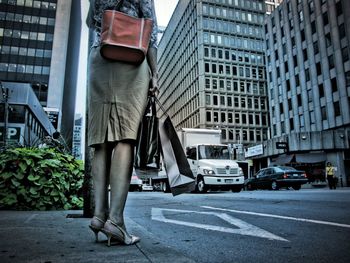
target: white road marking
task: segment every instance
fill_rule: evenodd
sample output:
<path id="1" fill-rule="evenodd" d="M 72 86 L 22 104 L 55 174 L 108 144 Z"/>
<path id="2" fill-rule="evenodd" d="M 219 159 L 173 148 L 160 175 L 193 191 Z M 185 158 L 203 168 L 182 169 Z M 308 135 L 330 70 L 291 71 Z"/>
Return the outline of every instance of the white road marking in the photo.
<path id="1" fill-rule="evenodd" d="M 332 222 L 317 220 L 308 219 L 285 216 L 284 216 L 269 214 L 253 212 L 248 211 L 234 210 L 230 209 L 218 208 L 207 206 L 200 206 L 203 208 L 215 210 L 230 212 L 244 214 L 254 215 L 259 216 L 276 218 L 283 219 L 298 221 L 312 223 L 328 225 L 333 226 L 348 228 L 350 228 L 350 225 Z"/>
<path id="2" fill-rule="evenodd" d="M 186 210 L 170 209 L 156 208 L 152 208 L 152 220 L 192 227 L 221 232 L 228 233 L 244 235 L 257 237 L 264 238 L 271 240 L 276 240 L 290 242 L 283 238 L 266 231 L 253 225 L 247 223 L 239 219 L 230 216 L 225 213 L 209 212 L 203 212 Z M 216 216 L 227 222 L 232 225 L 236 226 L 237 228 L 224 227 L 213 225 L 203 224 L 178 220 L 166 218 L 163 213 L 163 211 L 169 211 L 179 213 L 193 213 L 205 215 L 209 215 Z"/>

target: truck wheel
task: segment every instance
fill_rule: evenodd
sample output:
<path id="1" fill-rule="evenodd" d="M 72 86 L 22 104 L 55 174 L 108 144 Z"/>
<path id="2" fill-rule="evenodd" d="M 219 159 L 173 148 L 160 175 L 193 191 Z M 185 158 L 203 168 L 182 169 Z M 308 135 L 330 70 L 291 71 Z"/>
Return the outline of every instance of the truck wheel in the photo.
<path id="1" fill-rule="evenodd" d="M 165 194 L 166 193 L 170 192 L 170 190 L 166 182 L 162 182 L 161 184 L 162 190 Z"/>
<path id="2" fill-rule="evenodd" d="M 197 186 L 198 192 L 201 193 L 206 193 L 208 189 L 207 190 L 207 186 L 206 186 L 203 178 L 200 178 L 198 181 Z"/>
<path id="3" fill-rule="evenodd" d="M 248 183 L 246 187 L 247 190 L 250 191 L 254 190 L 252 184 L 250 183 Z"/>
<path id="4" fill-rule="evenodd" d="M 241 186 L 234 186 L 233 188 L 232 186 L 232 190 L 231 188 L 232 192 L 238 193 L 239 192 L 241 192 L 242 188 Z"/>

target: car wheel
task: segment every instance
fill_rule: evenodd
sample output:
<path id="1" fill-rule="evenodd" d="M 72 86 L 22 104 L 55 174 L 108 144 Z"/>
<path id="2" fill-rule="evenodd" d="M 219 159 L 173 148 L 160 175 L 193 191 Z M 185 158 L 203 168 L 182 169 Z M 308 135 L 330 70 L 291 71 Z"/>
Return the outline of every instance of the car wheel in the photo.
<path id="1" fill-rule="evenodd" d="M 291 187 L 295 190 L 300 190 L 301 189 L 301 185 L 296 185 Z"/>
<path id="2" fill-rule="evenodd" d="M 276 181 L 272 181 L 271 185 L 271 189 L 274 190 L 278 190 L 278 186 Z"/>
<path id="3" fill-rule="evenodd" d="M 248 183 L 246 187 L 248 191 L 250 191 L 254 190 L 252 184 L 250 183 Z"/>
<path id="4" fill-rule="evenodd" d="M 208 189 L 207 190 L 207 186 L 206 186 L 203 178 L 200 178 L 198 181 L 197 186 L 198 192 L 201 193 L 206 193 Z"/>

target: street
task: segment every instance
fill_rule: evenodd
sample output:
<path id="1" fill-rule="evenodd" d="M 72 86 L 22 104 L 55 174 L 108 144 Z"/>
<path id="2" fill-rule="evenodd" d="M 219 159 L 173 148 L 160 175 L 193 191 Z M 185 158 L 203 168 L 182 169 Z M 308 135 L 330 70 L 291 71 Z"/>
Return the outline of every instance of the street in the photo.
<path id="1" fill-rule="evenodd" d="M 240 193 L 224 192 L 212 192 L 205 194 L 185 194 L 174 197 L 170 194 L 165 194 L 161 192 L 137 192 L 129 193 L 126 214 L 141 229 L 164 245 L 172 248 L 196 262 L 323 262 L 350 262 L 350 191 L 346 188 L 333 190 L 323 189 L 303 189 L 299 191 L 290 190 L 268 191 L 245 191 Z"/>

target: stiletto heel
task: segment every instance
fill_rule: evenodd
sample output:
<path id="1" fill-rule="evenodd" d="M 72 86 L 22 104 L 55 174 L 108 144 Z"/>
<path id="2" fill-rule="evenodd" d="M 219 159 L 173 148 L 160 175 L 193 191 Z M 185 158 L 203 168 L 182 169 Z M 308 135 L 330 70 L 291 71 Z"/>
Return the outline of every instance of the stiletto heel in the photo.
<path id="1" fill-rule="evenodd" d="M 101 230 L 103 227 L 105 223 L 106 222 L 101 219 L 95 216 L 94 216 L 91 221 L 89 227 L 94 233 L 95 234 L 95 238 L 96 242 L 100 241 L 98 239 L 98 234 Z"/>
<path id="2" fill-rule="evenodd" d="M 126 245 L 131 245 L 136 243 L 140 241 L 140 238 L 132 235 L 129 235 L 123 228 L 119 226 L 111 220 L 107 220 L 104 226 L 101 230 L 107 236 L 108 240 L 108 246 L 110 246 L 112 238 Z"/>

